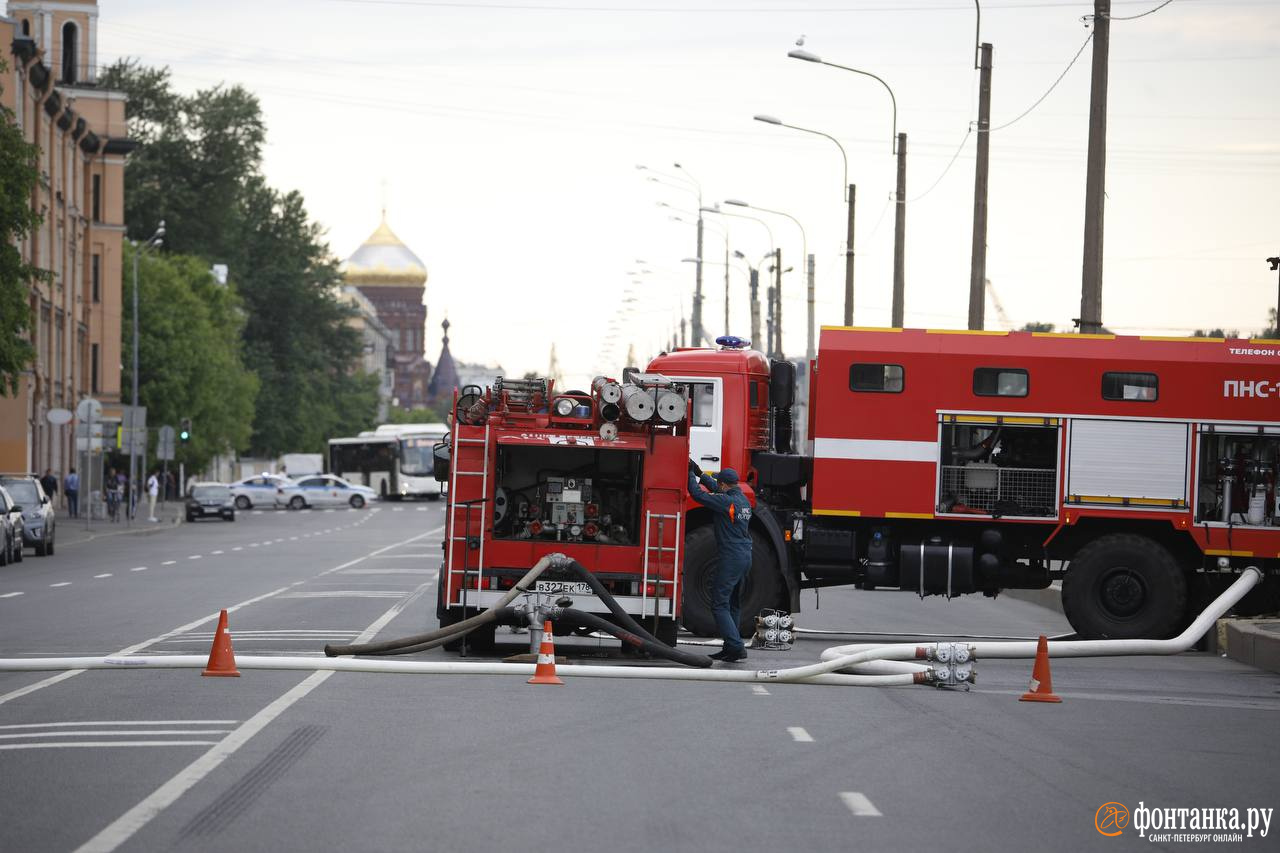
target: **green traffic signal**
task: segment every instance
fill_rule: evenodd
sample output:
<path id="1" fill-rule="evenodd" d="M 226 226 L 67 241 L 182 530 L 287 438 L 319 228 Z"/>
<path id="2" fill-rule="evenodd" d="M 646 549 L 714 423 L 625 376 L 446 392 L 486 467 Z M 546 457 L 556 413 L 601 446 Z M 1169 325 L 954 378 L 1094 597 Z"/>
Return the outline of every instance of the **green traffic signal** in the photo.
<path id="1" fill-rule="evenodd" d="M 185 418 L 180 421 L 179 440 L 183 443 L 187 443 L 190 441 L 191 433 L 191 419 Z"/>

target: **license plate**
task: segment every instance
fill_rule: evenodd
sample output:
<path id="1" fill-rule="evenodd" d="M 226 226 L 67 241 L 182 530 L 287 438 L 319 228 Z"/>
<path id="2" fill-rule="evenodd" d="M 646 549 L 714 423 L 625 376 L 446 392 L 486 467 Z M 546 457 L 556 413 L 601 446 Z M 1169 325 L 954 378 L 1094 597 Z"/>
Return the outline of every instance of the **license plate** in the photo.
<path id="1" fill-rule="evenodd" d="M 539 593 L 550 594 L 587 595 L 592 595 L 591 587 L 587 583 L 583 582 L 541 581 L 536 581 L 535 591 Z"/>

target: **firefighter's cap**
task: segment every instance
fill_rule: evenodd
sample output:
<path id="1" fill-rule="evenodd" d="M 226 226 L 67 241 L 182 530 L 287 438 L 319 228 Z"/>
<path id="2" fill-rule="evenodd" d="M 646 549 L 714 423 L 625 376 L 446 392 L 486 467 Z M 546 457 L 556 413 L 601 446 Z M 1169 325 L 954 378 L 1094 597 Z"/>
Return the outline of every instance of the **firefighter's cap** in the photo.
<path id="1" fill-rule="evenodd" d="M 735 485 L 739 483 L 739 476 L 735 469 L 729 468 L 723 468 L 715 475 L 715 479 L 720 482 L 731 485 Z"/>

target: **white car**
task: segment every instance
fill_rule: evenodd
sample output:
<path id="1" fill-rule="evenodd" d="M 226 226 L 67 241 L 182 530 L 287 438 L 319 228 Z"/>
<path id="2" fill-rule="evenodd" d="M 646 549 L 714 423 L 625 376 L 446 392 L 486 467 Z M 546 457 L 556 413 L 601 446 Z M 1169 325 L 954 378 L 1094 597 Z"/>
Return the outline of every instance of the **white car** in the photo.
<path id="1" fill-rule="evenodd" d="M 371 488 L 361 485 L 353 484 L 335 475 L 316 475 L 297 479 L 288 491 L 287 505 L 291 508 L 349 506 L 358 510 L 375 499 L 377 493 Z"/>
<path id="2" fill-rule="evenodd" d="M 294 493 L 288 489 L 295 485 L 292 480 L 278 474 L 260 474 L 229 484 L 234 497 L 236 508 L 243 511 L 256 507 L 272 507 L 287 506 L 288 498 Z"/>

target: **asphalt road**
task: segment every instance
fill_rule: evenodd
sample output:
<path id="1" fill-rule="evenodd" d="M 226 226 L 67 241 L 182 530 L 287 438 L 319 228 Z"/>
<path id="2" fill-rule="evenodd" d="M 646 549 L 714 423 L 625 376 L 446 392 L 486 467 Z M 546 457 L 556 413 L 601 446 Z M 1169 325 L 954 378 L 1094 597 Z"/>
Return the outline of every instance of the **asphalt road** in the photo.
<path id="1" fill-rule="evenodd" d="M 1062 705 L 1019 703 L 1030 674 L 1030 661 L 978 661 L 979 681 L 972 691 L 572 679 L 563 687 L 528 687 L 523 677 L 427 676 L 247 671 L 240 679 L 204 679 L 192 670 L 0 674 L 0 850 L 367 851 L 434 850 L 1035 850 L 1198 849 L 1224 846 L 1140 839 L 1132 822 L 1119 837 L 1100 836 L 1093 819 L 1103 803 L 1201 809 L 1280 806 L 1280 677 L 1202 654 L 1053 662 L 1053 681 Z M 118 536 L 59 548 L 58 555 L 0 569 L 0 656 L 207 653 L 218 609 L 228 607 L 237 654 L 315 654 L 326 641 L 407 635 L 432 627 L 442 512 L 437 504 L 405 504 L 358 511 L 242 513 L 235 524 L 208 521 L 149 536 Z M 975 598 L 920 601 L 910 594 L 825 590 L 817 611 L 807 591 L 799 625 L 814 629 L 1026 636 L 1067 632 L 1061 617 L 1024 602 Z M 806 637 L 790 652 L 752 653 L 748 669 L 815 661 L 823 647 L 858 638 Z M 605 647 L 580 646 L 585 661 L 618 662 Z M 1276 849 L 1256 832 L 1231 848 Z M 518 651 L 527 639 L 512 635 L 505 651 Z M 424 658 L 456 659 L 438 649 Z"/>

